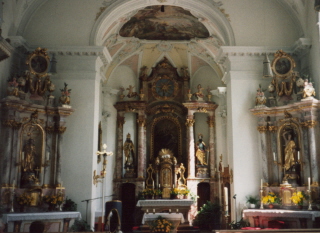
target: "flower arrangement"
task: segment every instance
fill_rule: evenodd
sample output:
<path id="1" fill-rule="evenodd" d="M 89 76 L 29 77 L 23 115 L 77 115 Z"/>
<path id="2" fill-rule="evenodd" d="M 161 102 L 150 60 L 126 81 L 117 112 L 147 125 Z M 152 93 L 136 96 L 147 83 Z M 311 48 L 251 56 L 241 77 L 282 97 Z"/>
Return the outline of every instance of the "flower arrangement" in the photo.
<path id="1" fill-rule="evenodd" d="M 56 195 L 47 195 L 43 197 L 43 200 L 46 204 L 51 205 L 61 205 L 63 202 L 63 195 L 59 195 L 60 194 Z"/>
<path id="2" fill-rule="evenodd" d="M 155 232 L 163 232 L 167 233 L 171 231 L 174 228 L 172 223 L 166 219 L 161 216 L 158 217 L 158 218 L 154 220 L 149 224 L 150 228 L 150 232 L 154 233 Z"/>
<path id="3" fill-rule="evenodd" d="M 180 195 L 187 196 L 190 192 L 190 190 L 188 189 L 180 189 L 179 192 Z"/>
<path id="4" fill-rule="evenodd" d="M 22 194 L 18 197 L 17 198 L 18 204 L 22 206 L 29 206 L 34 199 L 31 195 L 26 193 L 25 191 L 23 194 Z"/>
<path id="5" fill-rule="evenodd" d="M 175 188 L 171 190 L 170 194 L 177 195 L 179 194 L 179 190 L 176 188 Z"/>
<path id="6" fill-rule="evenodd" d="M 263 197 L 262 202 L 265 204 L 279 204 L 281 203 L 281 199 L 274 193 L 273 192 L 269 192 L 268 195 Z"/>
<path id="7" fill-rule="evenodd" d="M 293 193 L 291 198 L 290 198 L 294 204 L 301 205 L 302 207 L 303 203 L 303 200 L 307 198 L 306 194 L 302 191 L 297 191 L 299 192 L 295 192 Z"/>

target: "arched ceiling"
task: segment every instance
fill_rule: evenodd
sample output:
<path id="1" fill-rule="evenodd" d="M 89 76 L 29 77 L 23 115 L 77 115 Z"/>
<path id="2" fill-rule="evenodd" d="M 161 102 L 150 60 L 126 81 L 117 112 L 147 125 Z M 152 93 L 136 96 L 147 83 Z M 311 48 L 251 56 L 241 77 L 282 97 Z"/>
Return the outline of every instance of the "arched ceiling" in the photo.
<path id="1" fill-rule="evenodd" d="M 138 75 L 140 67 L 145 65 L 151 68 L 156 62 L 164 56 L 172 59 L 174 65 L 178 67 L 188 66 L 191 73 L 195 73 L 198 68 L 205 66 L 211 66 L 221 78 L 223 74 L 223 68 L 219 61 L 221 53 L 220 46 L 231 46 L 236 45 L 234 34 L 227 13 L 223 9 L 223 2 L 210 0 L 195 1 L 187 0 L 150 0 L 146 2 L 145 0 L 126 1 L 107 0 L 101 1 L 101 7 L 91 31 L 89 42 L 90 45 L 102 45 L 106 47 L 111 57 L 111 62 L 106 69 L 106 77 L 109 77 L 116 68 L 121 65 L 128 65 Z M 164 38 L 157 40 L 138 39 L 139 35 L 135 34 L 136 38 L 129 33 L 126 38 L 119 35 L 119 31 L 136 15 L 142 10 L 147 8 L 158 7 L 159 5 L 180 7 L 183 11 L 188 12 L 204 26 L 210 35 L 206 38 L 196 38 L 185 40 L 163 40 Z M 17 8 L 16 23 L 17 24 L 16 31 L 11 33 L 18 35 L 23 35 L 32 17 L 49 0 L 16 0 L 15 7 Z M 275 0 L 291 17 L 298 27 L 299 34 L 304 35 L 306 5 L 305 0 Z M 58 4 L 64 4 L 66 1 L 56 0 Z M 199 65 L 191 64 L 195 59 Z M 174 27 L 170 30 L 180 30 Z"/>

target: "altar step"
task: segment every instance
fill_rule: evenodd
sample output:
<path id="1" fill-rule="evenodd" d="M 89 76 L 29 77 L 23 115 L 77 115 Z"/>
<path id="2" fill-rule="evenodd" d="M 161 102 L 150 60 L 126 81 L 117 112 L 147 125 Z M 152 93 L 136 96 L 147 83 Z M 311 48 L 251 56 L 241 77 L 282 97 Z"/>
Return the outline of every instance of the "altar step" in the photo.
<path id="1" fill-rule="evenodd" d="M 242 229 L 236 230 L 214 230 L 211 232 L 216 233 L 262 233 L 260 232 L 267 233 L 273 233 L 277 232 L 282 233 L 280 232 L 293 233 L 319 233 L 320 231 L 320 229 L 316 228 L 310 228 L 308 229 L 270 229 L 252 230 L 240 230 Z"/>
<path id="2" fill-rule="evenodd" d="M 180 224 L 177 230 L 177 233 L 200 233 L 200 232 L 199 228 L 194 227 L 187 224 Z M 150 233 L 150 230 L 148 226 L 147 225 L 143 225 L 139 227 L 134 227 L 132 231 L 134 233 Z"/>

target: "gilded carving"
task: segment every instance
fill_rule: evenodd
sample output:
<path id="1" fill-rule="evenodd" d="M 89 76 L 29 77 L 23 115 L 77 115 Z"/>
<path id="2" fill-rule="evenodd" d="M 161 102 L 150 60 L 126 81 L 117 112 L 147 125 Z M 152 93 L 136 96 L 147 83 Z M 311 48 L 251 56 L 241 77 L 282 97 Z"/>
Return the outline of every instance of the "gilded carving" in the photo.
<path id="1" fill-rule="evenodd" d="M 316 124 L 317 126 L 317 121 L 313 120 L 309 120 L 307 121 L 299 123 L 301 124 L 301 126 L 309 128 L 314 128 L 315 126 Z"/>
<path id="2" fill-rule="evenodd" d="M 206 108 L 204 107 L 200 107 L 196 110 L 199 112 L 206 113 L 208 112 Z"/>
<path id="3" fill-rule="evenodd" d="M 258 126 L 257 129 L 260 133 L 265 133 L 267 130 L 267 126 Z"/>
<path id="4" fill-rule="evenodd" d="M 207 122 L 209 127 L 211 128 L 214 127 L 215 123 L 215 121 L 214 117 L 208 117 L 208 118 Z"/>
<path id="5" fill-rule="evenodd" d="M 186 126 L 191 127 L 194 125 L 195 121 L 194 119 L 187 119 L 186 122 Z"/>
<path id="6" fill-rule="evenodd" d="M 54 133 L 55 129 L 54 126 L 46 126 L 45 129 L 46 132 L 50 134 Z"/>
<path id="7" fill-rule="evenodd" d="M 118 117 L 117 119 L 117 123 L 119 128 L 122 128 L 125 122 L 125 118 L 123 117 Z"/>
<path id="8" fill-rule="evenodd" d="M 277 126 L 268 126 L 268 130 L 273 133 L 277 132 L 278 128 Z"/>
<path id="9" fill-rule="evenodd" d="M 60 126 L 60 128 L 59 126 L 57 130 L 59 134 L 63 134 L 66 130 L 67 127 Z"/>
<path id="10" fill-rule="evenodd" d="M 146 124 L 146 120 L 144 119 L 137 119 L 137 124 L 138 122 L 139 127 L 144 127 Z"/>
<path id="11" fill-rule="evenodd" d="M 20 123 L 14 120 L 5 120 L 1 123 L 6 127 L 11 127 L 9 128 L 19 129 L 21 127 L 22 123 Z"/>

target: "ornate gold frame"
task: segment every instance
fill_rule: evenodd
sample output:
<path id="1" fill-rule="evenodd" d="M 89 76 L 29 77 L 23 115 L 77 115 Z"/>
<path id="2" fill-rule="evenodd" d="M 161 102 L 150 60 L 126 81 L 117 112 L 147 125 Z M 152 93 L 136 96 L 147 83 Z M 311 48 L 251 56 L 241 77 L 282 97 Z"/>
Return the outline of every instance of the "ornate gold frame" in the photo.
<path id="1" fill-rule="evenodd" d="M 275 75 L 280 78 L 285 78 L 289 76 L 293 73 L 293 70 L 296 66 L 296 64 L 293 58 L 288 54 L 281 50 L 279 50 L 275 53 L 275 57 L 273 61 L 272 62 L 271 67 Z M 285 69 L 281 72 L 280 68 L 289 64 L 291 66 Z M 280 63 L 284 64 L 283 65 L 282 67 Z M 281 67 L 278 66 L 280 65 Z"/>
<path id="2" fill-rule="evenodd" d="M 26 63 L 29 67 L 29 69 L 31 73 L 40 76 L 38 77 L 42 77 L 46 76 L 49 69 L 50 61 L 50 59 L 46 51 L 48 50 L 45 48 L 41 48 L 39 47 L 32 53 L 28 56 Z"/>

